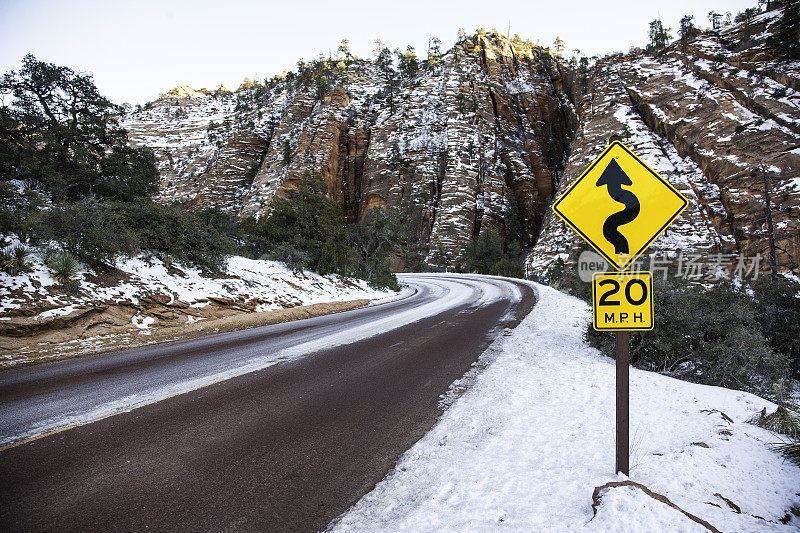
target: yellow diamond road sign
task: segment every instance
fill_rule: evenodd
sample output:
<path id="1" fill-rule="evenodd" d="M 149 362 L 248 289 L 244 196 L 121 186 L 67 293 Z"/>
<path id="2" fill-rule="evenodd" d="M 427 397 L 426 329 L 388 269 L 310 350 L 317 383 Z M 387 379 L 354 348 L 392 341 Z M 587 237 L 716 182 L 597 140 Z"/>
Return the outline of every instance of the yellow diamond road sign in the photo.
<path id="1" fill-rule="evenodd" d="M 554 212 L 576 231 L 618 270 L 625 270 L 686 207 L 687 201 L 682 195 L 620 142 L 615 140 L 566 191 L 553 205 Z"/>

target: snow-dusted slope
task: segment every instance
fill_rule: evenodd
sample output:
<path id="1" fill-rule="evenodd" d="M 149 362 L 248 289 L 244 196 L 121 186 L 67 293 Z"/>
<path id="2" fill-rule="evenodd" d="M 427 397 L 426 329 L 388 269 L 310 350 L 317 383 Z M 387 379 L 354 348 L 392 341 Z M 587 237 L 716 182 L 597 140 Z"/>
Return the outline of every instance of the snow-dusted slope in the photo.
<path id="1" fill-rule="evenodd" d="M 593 519 L 592 494 L 594 487 L 623 478 L 614 474 L 615 363 L 586 345 L 581 337 L 591 313 L 584 302 L 537 284 L 538 303 L 529 316 L 514 330 L 496 341 L 481 359 L 489 363 L 466 392 L 451 405 L 434 428 L 402 457 L 393 472 L 330 527 L 334 531 L 692 531 L 695 524 L 673 509 L 636 491 L 616 488 L 605 495 L 597 515 Z M 778 522 L 799 499 L 800 469 L 786 462 L 767 445 L 779 438 L 744 421 L 758 410 L 776 408 L 772 403 L 747 393 L 685 382 L 631 368 L 631 478 L 723 531 L 797 531 L 798 519 L 785 526 Z M 721 496 L 742 508 L 738 514 Z"/>
<path id="2" fill-rule="evenodd" d="M 776 61 L 774 51 L 766 46 L 766 39 L 776 31 L 781 9 L 757 16 L 750 26 L 735 23 L 718 32 L 705 31 L 684 49 L 678 41 L 654 58 L 636 52 L 604 58 L 595 65 L 590 92 L 579 105 L 581 124 L 555 196 L 564 192 L 588 167 L 612 139 L 620 139 L 669 182 L 676 186 L 690 202 L 687 208 L 663 236 L 655 241 L 649 251 L 665 255 L 706 255 L 702 262 L 712 266 L 720 253 L 732 267 L 737 254 L 766 257 L 769 252 L 766 210 L 765 178 L 770 187 L 770 211 L 774 227 L 778 263 L 796 270 L 800 256 L 800 181 L 797 174 L 800 167 L 800 83 L 797 76 L 800 62 Z M 547 212 L 538 241 L 527 258 L 529 269 L 543 274 L 558 257 L 564 259 L 579 248 L 580 238 L 557 218 Z"/>
<path id="3" fill-rule="evenodd" d="M 14 315 L 13 310 L 38 301 L 42 307 L 48 307 L 48 316 L 67 313 L 67 309 L 99 302 L 140 304 L 141 300 L 155 294 L 166 295 L 172 302 L 179 301 L 201 309 L 212 298 L 252 303 L 254 311 L 265 311 L 300 305 L 360 298 L 384 298 L 388 292 L 370 289 L 365 281 L 334 276 L 321 276 L 313 272 L 293 272 L 280 262 L 255 260 L 234 256 L 229 259 L 225 272 L 217 276 L 208 276 L 193 268 L 166 267 L 157 257 L 139 257 L 125 260 L 116 265 L 123 276 L 114 282 L 99 284 L 93 271 L 85 270 L 81 274 L 80 291 L 74 294 L 59 290 L 49 271 L 37 256 L 32 256 L 33 273 L 12 276 L 0 271 L 0 321 L 5 316 Z"/>
<path id="4" fill-rule="evenodd" d="M 165 264 L 156 257 L 141 256 L 118 262 L 119 276 L 106 279 L 87 269 L 79 274 L 80 286 L 76 292 L 69 292 L 55 282 L 48 269 L 37 255 L 31 254 L 32 272 L 13 276 L 0 272 L 0 367 L 74 354 L 153 342 L 140 337 L 169 331 L 171 338 L 180 338 L 190 329 L 203 327 L 206 322 L 221 318 L 325 303 L 386 298 L 392 292 L 372 290 L 364 280 L 319 275 L 312 272 L 294 272 L 278 262 L 231 257 L 224 272 L 216 276 L 204 275 L 197 269 Z"/>
<path id="5" fill-rule="evenodd" d="M 771 182 L 771 204 L 779 262 L 796 270 L 800 259 L 800 177 L 800 61 L 781 61 L 766 41 L 778 31 L 783 8 L 777 8 L 746 23 L 726 24 L 718 31 L 702 31 L 689 43 L 672 42 L 658 57 L 646 57 L 641 50 L 610 55 L 593 62 L 573 62 L 529 42 L 482 31 L 462 38 L 433 65 L 392 83 L 373 61 L 331 62 L 341 73 L 331 87 L 275 79 L 264 85 L 246 84 L 234 93 L 178 89 L 126 116 L 132 141 L 155 149 L 162 177 L 158 199 L 200 207 L 215 206 L 242 216 L 268 213 L 273 198 L 291 188 L 305 176 L 320 176 L 350 222 L 360 220 L 371 207 L 399 207 L 412 231 L 405 253 L 406 264 L 454 265 L 465 244 L 489 227 L 527 248 L 529 270 L 542 275 L 556 258 L 564 256 L 579 243 L 548 210 L 555 196 L 576 179 L 613 138 L 619 138 L 686 195 L 691 204 L 665 237 L 656 242 L 652 252 L 725 255 L 734 266 L 737 253 L 766 256 L 769 248 L 764 212 L 765 198 L 761 167 Z"/>
<path id="6" fill-rule="evenodd" d="M 680 253 L 703 254 L 733 254 L 736 250 L 736 244 L 726 223 L 727 213 L 720 196 L 720 188 L 709 180 L 702 170 L 691 158 L 681 156 L 670 142 L 649 128 L 631 104 L 620 74 L 622 67 L 618 62 L 598 68 L 595 83 L 596 93 L 585 115 L 585 123 L 573 145 L 573 149 L 557 194 L 558 197 L 582 174 L 607 146 L 610 132 L 616 132 L 626 145 L 686 197 L 689 203 L 684 211 L 661 237 L 654 242 L 647 252 L 675 256 Z M 533 271 L 544 272 L 557 257 L 566 260 L 570 253 L 578 249 L 581 242 L 577 234 L 552 213 L 548 213 L 538 242 L 528 258 L 528 266 Z"/>
<path id="7" fill-rule="evenodd" d="M 406 257 L 409 263 L 452 264 L 465 245 L 484 227 L 505 231 L 505 220 L 513 201 L 526 216 L 517 239 L 530 244 L 537 230 L 539 213 L 545 208 L 577 121 L 572 104 L 562 86 L 562 66 L 545 47 L 483 31 L 473 36 L 464 36 L 432 66 L 421 65 L 416 73 L 391 80 L 372 60 L 332 61 L 331 87 L 311 81 L 272 80 L 264 85 L 245 85 L 234 93 L 192 93 L 190 89 L 175 90 L 125 117 L 132 142 L 154 148 L 161 174 L 159 201 L 181 201 L 192 207 L 217 207 L 241 216 L 267 214 L 274 197 L 285 193 L 306 176 L 321 178 L 349 221 L 359 221 L 373 207 L 401 209 L 411 231 Z"/>

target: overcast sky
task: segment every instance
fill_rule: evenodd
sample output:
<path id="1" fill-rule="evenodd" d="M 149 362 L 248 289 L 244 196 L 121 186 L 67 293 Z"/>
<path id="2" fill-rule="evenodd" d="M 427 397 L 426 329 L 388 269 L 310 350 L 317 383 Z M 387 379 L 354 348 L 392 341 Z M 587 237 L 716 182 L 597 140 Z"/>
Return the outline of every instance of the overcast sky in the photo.
<path id="1" fill-rule="evenodd" d="M 40 59 L 94 74 L 99 90 L 116 102 L 145 103 L 176 85 L 215 88 L 223 83 L 234 90 L 245 76 L 261 79 L 294 68 L 297 60 L 335 51 L 342 38 L 349 38 L 353 54 L 369 58 L 378 37 L 392 49 L 410 44 L 424 57 L 429 35 L 441 38 L 443 50 L 453 45 L 460 27 L 471 33 L 478 27 L 508 31 L 544 45 L 550 45 L 558 34 L 566 43 L 568 53 L 576 48 L 591 56 L 647 43 L 648 22 L 660 16 L 666 26 L 677 28 L 679 19 L 686 14 L 694 14 L 696 26 L 708 26 L 707 13 L 711 10 L 735 13 L 756 4 L 756 0 L 667 0 L 663 2 L 603 0 L 537 2 L 492 0 L 451 2 L 432 0 L 351 0 L 344 2 L 290 0 L 257 2 L 241 0 L 192 1 L 144 0 L 125 2 L 120 0 L 82 1 L 0 0 L 0 73 L 19 68 L 23 56 L 30 52 Z"/>

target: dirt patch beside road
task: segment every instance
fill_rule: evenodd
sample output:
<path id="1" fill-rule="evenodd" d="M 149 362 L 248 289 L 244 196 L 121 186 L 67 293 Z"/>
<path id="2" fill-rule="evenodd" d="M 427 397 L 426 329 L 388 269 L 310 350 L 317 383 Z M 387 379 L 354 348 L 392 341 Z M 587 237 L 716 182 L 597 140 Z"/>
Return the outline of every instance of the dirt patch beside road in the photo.
<path id="1" fill-rule="evenodd" d="M 147 327 L 135 325 L 131 319 L 140 312 L 130 305 L 107 305 L 77 309 L 70 314 L 38 322 L 33 319 L 20 317 L 0 323 L 0 369 L 109 351 L 250 328 L 341 312 L 366 306 L 371 300 L 367 299 L 313 304 L 256 313 L 234 303 L 211 301 L 209 306 L 197 312 L 190 312 L 182 306 L 158 301 L 157 296 L 151 304 L 164 309 L 148 311 L 147 316 L 156 317 Z"/>

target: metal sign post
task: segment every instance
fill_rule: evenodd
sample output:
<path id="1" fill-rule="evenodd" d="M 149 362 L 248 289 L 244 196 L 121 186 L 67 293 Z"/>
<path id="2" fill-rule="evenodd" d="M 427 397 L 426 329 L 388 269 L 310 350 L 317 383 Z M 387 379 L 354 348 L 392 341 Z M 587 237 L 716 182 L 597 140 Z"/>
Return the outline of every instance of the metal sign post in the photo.
<path id="1" fill-rule="evenodd" d="M 630 333 L 626 331 L 615 331 L 616 368 L 616 472 L 629 476 L 629 370 L 630 348 Z"/>
<path id="2" fill-rule="evenodd" d="M 626 271 L 622 272 L 594 273 L 592 280 L 593 326 L 596 331 L 614 331 L 615 339 L 616 379 L 616 471 L 629 476 L 629 374 L 630 352 L 630 331 L 647 331 L 653 328 L 653 308 L 652 273 L 647 271 Z"/>
<path id="3" fill-rule="evenodd" d="M 595 273 L 592 280 L 593 320 L 594 329 L 600 331 L 614 331 L 615 339 L 616 380 L 616 471 L 629 476 L 629 374 L 630 352 L 630 331 L 646 331 L 653 328 L 652 274 L 646 271 L 627 271 L 623 272 Z"/>

